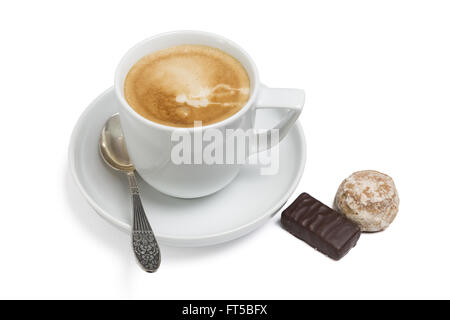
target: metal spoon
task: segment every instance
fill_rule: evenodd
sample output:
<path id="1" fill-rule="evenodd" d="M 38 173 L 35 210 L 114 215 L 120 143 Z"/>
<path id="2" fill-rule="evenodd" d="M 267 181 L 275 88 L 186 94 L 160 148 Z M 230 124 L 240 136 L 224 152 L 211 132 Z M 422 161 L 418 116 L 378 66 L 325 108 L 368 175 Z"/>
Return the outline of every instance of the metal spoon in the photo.
<path id="1" fill-rule="evenodd" d="M 133 249 L 138 262 L 143 269 L 148 272 L 155 272 L 159 267 L 161 258 L 160 254 L 160 250 L 144 211 L 140 197 L 136 179 L 134 173 L 135 169 L 129 158 L 121 126 L 119 115 L 115 114 L 106 122 L 101 133 L 99 144 L 100 153 L 104 161 L 112 168 L 126 173 L 128 178 L 129 186 L 132 195 L 133 205 L 132 238 Z"/>

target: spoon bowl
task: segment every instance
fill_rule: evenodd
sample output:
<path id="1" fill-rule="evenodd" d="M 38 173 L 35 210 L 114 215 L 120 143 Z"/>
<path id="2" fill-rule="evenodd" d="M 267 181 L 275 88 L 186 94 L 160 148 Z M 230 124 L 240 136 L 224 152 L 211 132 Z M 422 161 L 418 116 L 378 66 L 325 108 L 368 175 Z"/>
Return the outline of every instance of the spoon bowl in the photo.
<path id="1" fill-rule="evenodd" d="M 99 145 L 101 155 L 104 161 L 112 168 L 119 171 L 134 171 L 135 169 L 133 165 L 130 160 L 127 149 L 120 121 L 119 115 L 117 113 L 111 117 L 107 121 L 104 126 L 101 133 Z"/>

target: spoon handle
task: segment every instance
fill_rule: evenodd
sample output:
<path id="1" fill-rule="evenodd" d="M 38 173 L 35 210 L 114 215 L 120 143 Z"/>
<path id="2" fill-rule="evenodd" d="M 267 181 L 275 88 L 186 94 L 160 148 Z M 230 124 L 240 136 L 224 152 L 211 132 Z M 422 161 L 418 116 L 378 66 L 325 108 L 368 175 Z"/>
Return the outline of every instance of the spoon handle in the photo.
<path id="1" fill-rule="evenodd" d="M 134 172 L 127 173 L 130 190 L 132 195 L 133 205 L 132 241 L 133 250 L 139 263 L 144 270 L 148 272 L 155 272 L 159 267 L 161 259 L 159 247 L 147 218 L 141 201 L 137 184 Z"/>

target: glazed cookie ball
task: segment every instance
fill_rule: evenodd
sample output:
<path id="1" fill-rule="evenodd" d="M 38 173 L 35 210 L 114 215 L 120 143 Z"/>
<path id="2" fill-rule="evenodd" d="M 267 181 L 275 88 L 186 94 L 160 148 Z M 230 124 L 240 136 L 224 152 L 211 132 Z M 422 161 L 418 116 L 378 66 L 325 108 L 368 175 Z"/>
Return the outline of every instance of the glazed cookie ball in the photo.
<path id="1" fill-rule="evenodd" d="M 336 195 L 334 203 L 335 210 L 344 214 L 360 226 L 362 232 L 374 232 L 381 231 L 387 228 L 397 215 L 399 204 L 399 197 L 392 178 L 385 174 L 376 171 L 368 170 L 355 172 L 341 183 Z"/>

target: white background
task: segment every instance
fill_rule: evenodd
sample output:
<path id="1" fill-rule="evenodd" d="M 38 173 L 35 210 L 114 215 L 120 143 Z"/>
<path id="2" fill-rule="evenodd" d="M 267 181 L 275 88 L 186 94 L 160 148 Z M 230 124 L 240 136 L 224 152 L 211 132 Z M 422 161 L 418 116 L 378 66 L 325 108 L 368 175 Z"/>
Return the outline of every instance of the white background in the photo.
<path id="1" fill-rule="evenodd" d="M 450 6 L 447 1 L 193 1 L 129 1 L 2 1 L 0 5 L 1 174 L 0 267 L 0 298 L 129 298 L 164 299 L 178 298 L 289 299 L 312 298 L 449 298 L 450 166 L 449 136 L 450 132 Z M 143 273 L 134 263 L 129 236 L 97 217 L 76 188 L 68 170 L 67 155 L 70 134 L 80 114 L 96 96 L 112 85 L 115 66 L 128 48 L 148 36 L 177 29 L 197 29 L 221 34 L 243 46 L 258 64 L 262 81 L 271 86 L 304 88 L 308 97 L 301 120 L 308 144 L 307 168 L 295 194 L 306 191 L 330 205 L 340 181 L 353 172 L 362 169 L 375 169 L 392 175 L 397 185 L 401 199 L 399 216 L 386 232 L 362 236 L 356 247 L 339 262 L 330 260 L 280 228 L 278 215 L 261 228 L 248 236 L 224 245 L 195 249 L 162 248 L 164 261 L 156 275 Z"/>

